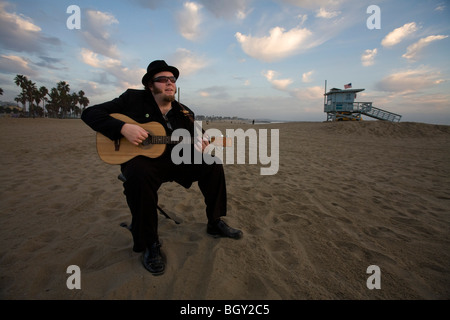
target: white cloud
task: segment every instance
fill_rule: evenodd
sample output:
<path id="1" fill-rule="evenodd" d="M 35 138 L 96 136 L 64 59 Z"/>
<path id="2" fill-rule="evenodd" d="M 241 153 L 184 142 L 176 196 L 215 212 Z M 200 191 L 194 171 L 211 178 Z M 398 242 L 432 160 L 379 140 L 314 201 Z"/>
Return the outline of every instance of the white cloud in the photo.
<path id="1" fill-rule="evenodd" d="M 250 12 L 251 11 L 247 12 L 242 10 L 240 10 L 236 12 L 236 18 L 240 20 L 244 20 Z"/>
<path id="2" fill-rule="evenodd" d="M 36 73 L 34 70 L 30 68 L 29 63 L 30 61 L 21 57 L 13 55 L 1 55 L 0 58 L 0 71 L 7 73 L 9 73 L 22 74 L 30 77 L 36 75 Z"/>
<path id="3" fill-rule="evenodd" d="M 297 16 L 300 21 L 300 25 L 304 25 L 304 24 L 307 20 L 308 19 L 308 15 L 306 14 L 300 14 Z"/>
<path id="4" fill-rule="evenodd" d="M 303 88 L 298 88 L 293 91 L 293 95 L 299 99 L 304 100 L 313 100 L 311 101 L 319 100 L 323 100 L 323 96 L 324 92 L 323 91 L 323 87 L 317 86 L 313 86 L 315 87 Z"/>
<path id="5" fill-rule="evenodd" d="M 0 3 L 0 16 L 2 20 L 3 21 L 7 21 L 12 24 L 17 26 L 20 30 L 33 32 L 37 32 L 41 31 L 41 28 L 33 23 L 32 19 L 22 14 L 19 15 L 15 13 L 12 13 L 6 12 L 5 7 L 6 7 L 6 3 Z"/>
<path id="6" fill-rule="evenodd" d="M 447 35 L 432 35 L 421 39 L 415 43 L 407 47 L 407 49 L 406 53 L 401 56 L 409 60 L 415 60 L 421 50 L 432 42 L 435 41 L 444 39 L 448 37 Z"/>
<path id="7" fill-rule="evenodd" d="M 254 58 L 267 62 L 278 60 L 286 57 L 291 56 L 306 50 L 316 45 L 317 44 L 309 42 L 312 37 L 312 32 L 305 28 L 294 28 L 287 31 L 283 28 L 279 27 L 275 27 L 269 31 L 269 36 L 261 37 L 254 37 L 245 35 L 239 32 L 235 34 L 236 40 L 240 43 L 243 50 L 246 54 Z"/>
<path id="8" fill-rule="evenodd" d="M 287 87 L 294 81 L 291 79 L 275 79 L 275 78 L 277 74 L 276 72 L 272 70 L 269 70 L 262 74 L 266 77 L 266 78 L 272 85 L 275 88 L 283 91 L 287 89 Z"/>
<path id="9" fill-rule="evenodd" d="M 264 73 L 263 74 L 266 78 L 269 81 L 273 80 L 274 76 L 275 76 L 276 72 L 272 70 L 269 70 Z"/>
<path id="10" fill-rule="evenodd" d="M 214 86 L 206 88 L 197 91 L 199 95 L 203 98 L 207 98 L 211 99 L 222 100 L 230 99 L 230 96 L 228 92 L 227 93 L 227 88 L 223 86 Z"/>
<path id="11" fill-rule="evenodd" d="M 200 25 L 202 21 L 202 17 L 200 11 L 203 6 L 194 2 L 185 2 L 183 6 L 183 10 L 178 13 L 178 25 L 179 31 L 183 37 L 189 40 L 195 40 L 199 38 L 201 30 Z"/>
<path id="12" fill-rule="evenodd" d="M 377 48 L 376 48 L 372 50 L 368 49 L 363 53 L 361 57 L 361 61 L 363 66 L 370 66 L 374 64 L 374 59 L 377 54 Z"/>
<path id="13" fill-rule="evenodd" d="M 110 58 L 105 58 L 101 59 L 98 54 L 88 49 L 84 48 L 81 51 L 81 58 L 84 63 L 98 69 L 104 70 L 106 74 L 113 77 L 115 84 L 124 89 L 131 87 L 141 86 L 141 79 L 144 74 L 146 70 L 141 68 L 131 69 L 127 67 L 123 66 L 121 61 L 116 59 Z"/>
<path id="14" fill-rule="evenodd" d="M 293 82 L 292 79 L 276 79 L 269 82 L 271 82 L 271 83 L 276 89 L 281 90 L 286 90 L 287 87 Z"/>
<path id="15" fill-rule="evenodd" d="M 194 53 L 189 50 L 183 48 L 179 48 L 171 58 L 173 65 L 177 67 L 180 72 L 180 76 L 186 76 L 195 73 L 209 65 L 208 60 L 202 56 Z"/>
<path id="16" fill-rule="evenodd" d="M 82 31 L 82 37 L 88 45 L 88 48 L 82 48 L 80 53 L 81 61 L 90 66 L 100 70 L 96 71 L 100 78 L 99 82 L 103 84 L 114 84 L 116 90 L 121 90 L 133 87 L 142 87 L 141 80 L 146 70 L 142 68 L 130 68 L 124 65 L 120 58 L 120 53 L 117 47 L 113 36 L 114 32 L 113 26 L 120 22 L 110 13 L 92 10 L 86 10 Z"/>
<path id="17" fill-rule="evenodd" d="M 411 69 L 404 71 L 400 71 L 389 75 L 376 84 L 377 88 L 382 91 L 394 92 L 402 94 L 414 93 L 441 83 L 446 81 L 442 78 L 440 72 L 425 66 L 421 66 L 416 69 Z"/>
<path id="18" fill-rule="evenodd" d="M 91 10 L 87 10 L 86 13 L 88 20 L 89 26 L 96 27 L 95 30 L 91 30 L 92 33 L 99 35 L 103 38 L 109 38 L 109 34 L 103 27 L 119 23 L 117 19 L 111 14 L 107 12 L 97 11 Z"/>
<path id="19" fill-rule="evenodd" d="M 2 49 L 12 50 L 22 52 L 36 52 L 43 53 L 43 44 L 61 44 L 58 38 L 44 36 L 40 27 L 34 23 L 32 19 L 22 14 L 18 14 L 14 12 L 8 12 L 7 10 L 9 3 L 1 1 L 0 4 L 0 45 Z"/>
<path id="20" fill-rule="evenodd" d="M 87 64 L 93 67 L 98 68 L 106 69 L 114 67 L 120 66 L 121 62 L 117 59 L 109 58 L 100 59 L 97 53 L 85 48 L 82 48 L 81 53 L 82 61 Z"/>
<path id="21" fill-rule="evenodd" d="M 303 73 L 302 77 L 302 81 L 306 83 L 310 82 L 312 81 L 311 77 L 314 72 L 312 69 L 311 71 L 304 73 Z"/>
<path id="22" fill-rule="evenodd" d="M 325 19 L 329 19 L 333 18 L 337 16 L 342 12 L 338 11 L 327 11 L 325 8 L 321 7 L 318 11 L 316 15 L 316 17 L 325 18 Z"/>
<path id="23" fill-rule="evenodd" d="M 385 36 L 381 43 L 383 47 L 390 47 L 395 45 L 401 42 L 402 40 L 418 30 L 418 27 L 415 22 L 410 22 L 412 23 L 407 23 L 405 24 L 401 27 L 395 29 Z"/>
<path id="24" fill-rule="evenodd" d="M 104 12 L 91 10 L 87 10 L 85 14 L 85 21 L 83 21 L 85 27 L 82 28 L 82 37 L 93 51 L 112 58 L 119 58 L 119 53 L 113 39 L 111 37 L 111 25 L 118 24 L 118 20 L 111 14 Z"/>

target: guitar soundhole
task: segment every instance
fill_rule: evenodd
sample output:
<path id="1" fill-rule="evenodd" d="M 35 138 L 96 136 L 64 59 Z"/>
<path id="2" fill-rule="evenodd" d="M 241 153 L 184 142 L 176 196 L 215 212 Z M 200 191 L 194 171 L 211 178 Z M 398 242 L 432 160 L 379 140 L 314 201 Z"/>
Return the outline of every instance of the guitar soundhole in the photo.
<path id="1" fill-rule="evenodd" d="M 152 136 L 151 135 L 147 135 L 149 136 L 141 143 L 141 147 L 144 149 L 148 149 L 151 145 L 152 144 L 151 141 Z"/>

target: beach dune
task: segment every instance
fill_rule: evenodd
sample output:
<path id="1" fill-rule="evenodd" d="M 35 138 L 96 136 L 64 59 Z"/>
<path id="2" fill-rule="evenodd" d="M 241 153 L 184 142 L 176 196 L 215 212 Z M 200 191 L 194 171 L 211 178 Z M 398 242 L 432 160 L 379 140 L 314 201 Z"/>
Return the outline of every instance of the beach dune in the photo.
<path id="1" fill-rule="evenodd" d="M 168 260 L 165 275 L 154 277 L 142 267 L 139 254 L 133 252 L 131 233 L 119 224 L 131 221 L 121 182 L 117 179 L 119 166 L 102 163 L 96 152 L 95 133 L 80 120 L 0 118 L 0 180 L 0 238 L 0 299 L 149 299 L 153 300 L 206 299 L 275 299 L 292 300 L 315 299 L 450 299 L 450 126 L 415 123 L 394 123 L 374 121 L 350 122 L 306 122 L 254 125 L 211 121 L 205 128 L 216 128 L 224 132 L 228 128 L 279 130 L 279 171 L 273 175 L 260 175 L 261 164 L 224 164 L 228 194 L 228 214 L 225 220 L 245 233 L 241 240 L 215 239 L 206 234 L 205 206 L 197 184 L 187 190 L 174 183 L 164 184 L 159 193 L 159 205 L 180 220 L 180 225 L 160 215 L 159 228 L 163 251 Z M 69 289 L 67 268 L 73 265 L 80 267 L 81 289 Z M 368 266 L 379 267 L 380 289 L 368 289 Z"/>

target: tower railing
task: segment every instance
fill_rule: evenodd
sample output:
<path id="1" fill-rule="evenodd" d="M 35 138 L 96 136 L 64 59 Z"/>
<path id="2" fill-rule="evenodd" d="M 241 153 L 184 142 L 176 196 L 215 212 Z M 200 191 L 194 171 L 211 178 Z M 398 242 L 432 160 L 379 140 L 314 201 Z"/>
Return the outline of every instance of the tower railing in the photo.
<path id="1" fill-rule="evenodd" d="M 365 115 L 381 120 L 384 120 L 394 122 L 399 122 L 402 116 L 398 114 L 381 109 L 373 106 L 371 102 L 354 102 L 353 105 L 353 112 L 358 112 Z"/>

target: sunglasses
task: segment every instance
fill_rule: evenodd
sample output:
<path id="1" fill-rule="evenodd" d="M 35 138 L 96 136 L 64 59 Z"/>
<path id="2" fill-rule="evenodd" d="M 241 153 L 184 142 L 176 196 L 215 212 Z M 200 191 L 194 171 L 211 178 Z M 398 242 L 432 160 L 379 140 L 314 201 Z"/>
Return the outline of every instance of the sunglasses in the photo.
<path id="1" fill-rule="evenodd" d="M 172 83 L 176 83 L 177 79 L 173 76 L 159 76 L 161 77 L 157 77 L 152 80 L 153 82 L 166 83 L 170 80 Z"/>

